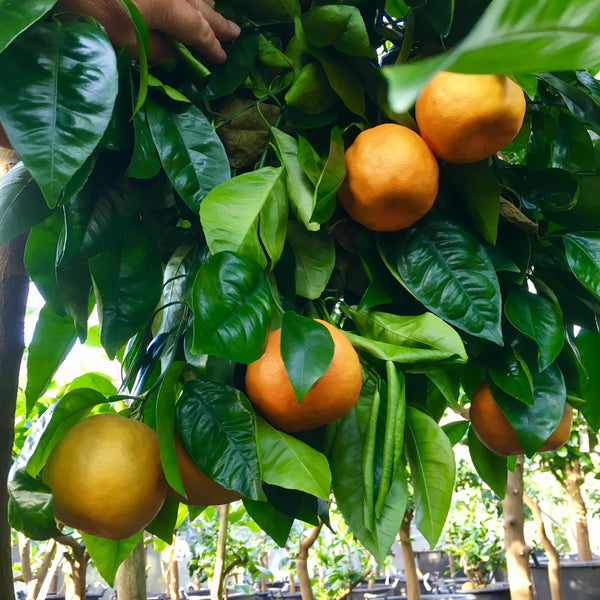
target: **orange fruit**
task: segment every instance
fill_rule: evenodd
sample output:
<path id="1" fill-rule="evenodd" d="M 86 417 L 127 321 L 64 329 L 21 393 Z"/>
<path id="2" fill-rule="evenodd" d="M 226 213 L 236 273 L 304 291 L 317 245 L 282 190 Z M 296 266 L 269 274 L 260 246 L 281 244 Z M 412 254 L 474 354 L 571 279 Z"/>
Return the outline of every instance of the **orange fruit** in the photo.
<path id="1" fill-rule="evenodd" d="M 522 88 L 505 76 L 455 73 L 442 71 L 437 73 L 425 86 L 416 101 L 415 116 L 421 135 L 436 155 L 443 160 L 454 163 L 468 163 L 482 160 L 494 154 L 511 141 L 519 132 L 525 116 L 526 102 Z"/>
<path id="2" fill-rule="evenodd" d="M 147 424 L 114 414 L 97 414 L 81 421 L 67 431 L 50 453 L 43 472 L 43 480 L 52 490 L 54 515 L 59 522 L 92 535 L 115 540 L 124 539 L 145 528 L 156 516 L 166 499 L 167 487 L 160 461 L 157 434 Z"/>
<path id="3" fill-rule="evenodd" d="M 351 410 L 358 398 L 362 385 L 362 373 L 358 355 L 349 341 L 341 331 L 325 321 L 317 320 L 329 330 L 334 343 L 334 354 L 331 362 L 325 373 L 313 384 L 300 403 L 296 398 L 285 368 L 280 349 L 281 328 L 269 333 L 264 354 L 257 360 L 247 366 L 245 381 L 247 394 L 255 407 L 275 428 L 288 432 L 298 432 L 318 427 L 333 422 Z"/>
<path id="4" fill-rule="evenodd" d="M 395 231 L 408 227 L 424 216 L 431 208 L 437 196 L 439 179 L 439 168 L 435 156 L 421 137 L 409 128 L 394 123 L 386 123 L 361 132 L 345 152 L 346 177 L 338 192 L 338 199 L 351 218 L 373 231 Z"/>
<path id="5" fill-rule="evenodd" d="M 488 384 L 484 380 L 478 387 L 471 400 L 470 411 L 471 426 L 482 443 L 493 452 L 501 456 L 507 456 L 518 455 L 524 452 L 513 427 L 494 399 Z M 559 424 L 550 437 L 543 443 L 537 452 L 542 452 L 559 449 L 570 437 L 573 416 L 571 406 L 566 403 L 564 412 Z"/>
<path id="6" fill-rule="evenodd" d="M 177 460 L 183 485 L 187 498 L 185 498 L 172 490 L 172 492 L 182 503 L 194 506 L 203 506 L 227 504 L 241 498 L 240 494 L 232 490 L 227 489 L 208 477 L 192 460 L 184 448 L 182 443 L 177 435 L 175 441 Z"/>

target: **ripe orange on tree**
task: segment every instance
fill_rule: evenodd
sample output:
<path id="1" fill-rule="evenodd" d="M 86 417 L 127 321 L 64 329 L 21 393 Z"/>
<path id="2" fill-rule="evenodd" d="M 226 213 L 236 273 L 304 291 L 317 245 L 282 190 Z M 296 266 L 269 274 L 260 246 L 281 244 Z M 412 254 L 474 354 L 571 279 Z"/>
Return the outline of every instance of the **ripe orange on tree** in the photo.
<path id="1" fill-rule="evenodd" d="M 482 160 L 492 155 L 509 143 L 519 132 L 525 116 L 526 102 L 522 88 L 506 76 L 442 72 L 437 73 L 425 86 L 416 101 L 415 116 L 421 135 L 436 155 L 443 160 L 454 163 L 468 163 Z"/>
<path id="2" fill-rule="evenodd" d="M 157 436 L 154 430 L 145 424 L 116 414 L 97 414 L 82 420 L 67 431 L 50 453 L 43 472 L 43 480 L 52 490 L 54 515 L 59 522 L 86 533 L 115 540 L 125 539 L 148 525 L 158 513 L 166 498 L 167 486 L 161 465 Z"/>
<path id="3" fill-rule="evenodd" d="M 493 452 L 501 456 L 507 456 L 518 455 L 524 452 L 513 427 L 494 399 L 488 384 L 484 380 L 476 390 L 471 400 L 470 411 L 471 425 L 481 442 Z M 571 406 L 566 403 L 564 412 L 558 426 L 551 435 L 537 451 L 541 452 L 555 450 L 564 445 L 570 436 L 573 416 Z"/>
<path id="4" fill-rule="evenodd" d="M 185 498 L 172 490 L 172 492 L 182 503 L 194 506 L 203 506 L 227 504 L 241 498 L 241 495 L 237 492 L 227 489 L 208 477 L 193 461 L 185 449 L 179 437 L 176 434 L 175 441 L 177 460 L 183 485 L 187 498 Z"/>
<path id="5" fill-rule="evenodd" d="M 421 136 L 409 128 L 393 123 L 386 123 L 362 131 L 345 152 L 346 177 L 337 194 L 340 202 L 351 217 L 369 229 L 376 231 L 395 231 L 408 227 L 424 216 L 431 208 L 437 196 L 439 180 L 439 168 L 436 158 Z"/>
<path id="6" fill-rule="evenodd" d="M 293 388 L 286 371 L 280 350 L 281 328 L 268 334 L 265 352 L 260 358 L 248 365 L 245 378 L 246 392 L 256 409 L 276 428 L 288 432 L 298 432 L 318 427 L 334 421 L 350 411 L 358 399 L 362 385 L 362 373 L 359 358 L 351 343 L 341 331 L 325 321 L 316 319 L 330 331 L 334 344 L 334 354 L 330 364 L 325 372 L 312 386 L 300 402 L 296 399 Z"/>

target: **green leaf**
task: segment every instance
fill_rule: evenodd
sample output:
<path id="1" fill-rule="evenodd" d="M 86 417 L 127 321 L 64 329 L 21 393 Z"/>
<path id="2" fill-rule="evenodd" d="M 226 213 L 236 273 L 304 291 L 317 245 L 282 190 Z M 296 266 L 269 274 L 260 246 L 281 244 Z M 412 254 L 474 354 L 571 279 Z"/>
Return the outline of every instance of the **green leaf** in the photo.
<path id="1" fill-rule="evenodd" d="M 295 261 L 295 281 L 297 294 L 309 299 L 316 299 L 320 297 L 329 282 L 335 266 L 335 245 L 332 237 L 325 228 L 318 231 L 309 231 L 295 221 L 288 221 L 287 240 L 293 250 Z"/>
<path id="2" fill-rule="evenodd" d="M 408 493 L 404 463 L 394 472 L 381 514 L 373 519 L 365 519 L 364 505 L 366 491 L 362 464 L 375 385 L 371 379 L 364 386 L 358 401 L 354 408 L 346 415 L 336 422 L 333 440 L 329 454 L 329 459 L 332 472 L 332 485 L 337 504 L 351 530 L 357 538 L 374 556 L 378 562 L 382 562 L 388 554 L 391 547 L 395 540 L 404 516 L 408 498 Z"/>
<path id="3" fill-rule="evenodd" d="M 429 416 L 413 407 L 407 407 L 406 450 L 411 470 L 414 489 L 415 517 L 416 526 L 433 549 L 438 540 L 444 525 L 450 506 L 455 476 L 455 464 L 453 450 L 448 438 L 436 422 Z"/>
<path id="4" fill-rule="evenodd" d="M 104 31 L 95 25 L 79 21 L 64 22 L 53 21 L 36 24 L 14 41 L 0 56 L 0 70 L 11 85 L 0 88 L 0 120 L 13 146 L 41 189 L 49 206 L 54 208 L 63 198 L 63 190 L 70 180 L 84 164 L 99 143 L 110 121 L 117 93 L 118 72 L 115 52 Z"/>
<path id="5" fill-rule="evenodd" d="M 597 368 L 600 363 L 600 336 L 598 333 L 582 329 L 575 338 L 575 343 L 580 355 L 581 361 L 577 366 L 579 383 L 582 396 L 586 401 L 580 409 L 585 418 L 596 432 L 600 427 L 600 369 Z"/>
<path id="6" fill-rule="evenodd" d="M 460 336 L 452 327 L 430 312 L 415 316 L 405 316 L 370 310 L 358 310 L 352 307 L 344 309 L 355 323 L 359 335 L 347 332 L 349 339 L 359 351 L 366 352 L 382 360 L 390 360 L 407 366 L 412 370 L 441 364 L 461 364 L 467 361 L 467 355 Z"/>
<path id="7" fill-rule="evenodd" d="M 2 24 L 0 31 L 0 53 L 20 34 L 47 13 L 55 4 L 57 0 L 35 0 L 24 5 L 17 0 L 0 0 L 0 21 Z"/>
<path id="8" fill-rule="evenodd" d="M 101 538 L 89 534 L 81 533 L 82 539 L 85 545 L 86 549 L 103 579 L 111 586 L 113 586 L 117 570 L 120 565 L 142 539 L 143 531 L 140 531 L 128 538 L 118 541 Z"/>
<path id="9" fill-rule="evenodd" d="M 379 251 L 390 271 L 425 307 L 441 318 L 470 334 L 502 345 L 501 316 L 501 296 L 496 272 L 483 246 L 466 230 L 448 220 L 437 217 L 426 217 L 410 228 L 391 234 L 378 235 Z"/>
<path id="10" fill-rule="evenodd" d="M 202 203 L 200 209 L 200 218 L 209 248 L 213 254 L 223 251 L 229 251 L 241 253 L 253 259 L 263 267 L 275 264 L 283 251 L 287 219 L 287 201 L 283 177 L 284 168 L 265 167 L 257 170 L 239 175 L 213 189 Z"/>
<path id="11" fill-rule="evenodd" d="M 42 194 L 39 188 L 21 161 L 0 179 L 0 245 L 25 232 L 48 217 L 50 212 Z"/>
<path id="12" fill-rule="evenodd" d="M 248 257 L 230 252 L 218 252 L 209 258 L 199 269 L 193 284 L 191 304 L 194 317 L 192 351 L 196 354 L 211 354 L 228 358 L 236 362 L 249 363 L 259 358 L 263 351 L 263 344 L 269 325 L 272 309 L 272 298 L 269 283 L 263 271 L 258 264 Z"/>
<path id="13" fill-rule="evenodd" d="M 496 353 L 494 357 L 493 362 L 488 371 L 493 382 L 508 395 L 519 400 L 527 405 L 532 406 L 534 402 L 533 391 L 533 380 L 531 372 L 527 364 L 515 349 L 510 348 L 500 353 Z"/>
<path id="14" fill-rule="evenodd" d="M 541 296 L 522 289 L 511 290 L 505 301 L 504 310 L 506 316 L 512 325 L 527 337 L 535 341 L 538 347 L 538 364 L 540 372 L 546 369 L 557 357 L 561 351 L 564 343 L 564 328 L 561 307 L 555 303 Z"/>
<path id="15" fill-rule="evenodd" d="M 280 346 L 282 359 L 289 379 L 292 384 L 296 398 L 300 403 L 312 386 L 326 371 L 331 363 L 334 353 L 334 344 L 330 333 L 324 325 L 311 318 L 303 317 L 292 311 L 286 311 L 283 316 L 282 321 Z"/>
<path id="16" fill-rule="evenodd" d="M 130 163 L 127 170 L 127 176 L 134 178 L 152 178 L 160 171 L 161 165 L 151 133 L 148 126 L 147 118 L 144 111 L 138 111 L 133 115 L 132 119 L 134 131 L 134 143 L 133 152 Z"/>
<path id="17" fill-rule="evenodd" d="M 446 171 L 449 175 L 453 185 L 466 201 L 468 210 L 474 225 L 485 240 L 492 244 L 496 244 L 500 206 L 500 190 L 498 180 L 493 170 L 486 160 L 475 163 L 463 165 L 453 164 L 445 165 Z"/>
<path id="18" fill-rule="evenodd" d="M 16 469 L 11 474 L 8 484 L 8 517 L 11 527 L 23 533 L 29 538 L 35 540 L 43 540 L 60 535 L 53 513 L 51 490 L 41 481 L 27 473 L 26 469 Z"/>
<path id="19" fill-rule="evenodd" d="M 298 73 L 296 74 L 292 83 L 285 95 L 285 101 L 287 105 L 310 115 L 316 115 L 324 112 L 333 107 L 340 102 L 340 98 L 334 91 L 329 83 L 327 76 L 322 66 L 317 61 L 312 61 L 302 67 Z"/>
<path id="20" fill-rule="evenodd" d="M 114 357 L 119 349 L 146 323 L 150 320 L 161 295 L 162 285 L 162 267 L 159 249 L 143 221 L 134 219 L 121 239 L 117 235 L 111 247 L 90 259 L 90 270 L 93 280 L 99 312 L 102 344 L 110 358 Z"/>
<path id="21" fill-rule="evenodd" d="M 442 428 L 444 432 L 447 436 L 450 441 L 451 445 L 454 446 L 462 440 L 469 429 L 469 422 L 465 420 L 459 421 L 454 421 L 444 424 Z"/>
<path id="22" fill-rule="evenodd" d="M 501 409 L 509 419 L 526 454 L 530 456 L 547 440 L 557 427 L 563 415 L 566 401 L 566 388 L 563 374 L 555 362 L 549 367 L 540 373 L 532 372 L 534 401 L 532 406 L 528 406 L 518 400 L 508 396 L 490 383 L 490 388 L 496 401 Z"/>
<path id="23" fill-rule="evenodd" d="M 172 544 L 174 529 L 176 528 L 179 514 L 180 502 L 173 496 L 168 493 L 166 499 L 158 514 L 150 524 L 144 530 L 156 536 L 168 545 Z"/>
<path id="24" fill-rule="evenodd" d="M 244 498 L 243 503 L 249 515 L 261 528 L 268 535 L 282 548 L 286 545 L 292 526 L 294 522 L 294 518 L 284 514 L 267 502 L 256 501 Z"/>
<path id="25" fill-rule="evenodd" d="M 255 500 L 264 500 L 264 495 L 261 488 L 261 474 L 255 430 L 255 416 L 249 401 L 239 390 L 228 386 L 215 384 L 207 381 L 195 380 L 186 383 L 182 394 L 176 405 L 176 424 L 183 446 L 190 457 L 206 475 L 228 489 L 234 490 L 245 496 Z"/>
<path id="26" fill-rule="evenodd" d="M 106 397 L 96 390 L 85 388 L 78 388 L 67 393 L 46 410 L 45 419 L 37 421 L 33 427 L 30 435 L 31 443 L 35 445 L 35 449 L 27 462 L 27 472 L 35 478 L 42 469 L 51 451 L 66 432 L 73 426 L 88 415 L 91 409 L 95 406 L 106 402 Z"/>
<path id="27" fill-rule="evenodd" d="M 45 304 L 40 311 L 32 339 L 28 347 L 27 360 L 27 382 L 25 391 L 26 403 L 26 413 L 29 415 L 38 399 L 46 390 L 57 370 L 69 353 L 76 340 L 76 331 L 73 321 L 70 317 L 63 317 L 58 315 Z"/>
<path id="28" fill-rule="evenodd" d="M 484 446 L 477 436 L 472 428 L 469 428 L 468 435 L 468 445 L 471 459 L 476 470 L 483 481 L 497 494 L 500 499 L 503 499 L 506 493 L 507 483 L 507 458 L 499 456 Z"/>
<path id="29" fill-rule="evenodd" d="M 565 254 L 567 262 L 571 271 L 582 284 L 588 290 L 598 299 L 600 299 L 600 233 L 582 233 L 580 234 L 570 233 L 563 236 L 565 248 Z"/>
<path id="30" fill-rule="evenodd" d="M 428 16 L 431 23 L 437 32 L 442 36 L 446 37 L 450 31 L 453 21 L 455 4 L 454 0 L 429 0 L 428 5 L 429 12 Z"/>
<path id="31" fill-rule="evenodd" d="M 600 6 L 585 0 L 547 0 L 539 4 L 522 3 L 516 4 L 511 0 L 494 0 L 481 18 L 465 38 L 447 54 L 405 65 L 384 68 L 383 72 L 389 84 L 389 101 L 395 111 L 404 112 L 412 106 L 421 88 L 438 69 L 469 73 L 530 73 L 584 69 L 600 65 L 600 41 L 597 34 L 600 27 Z"/>
<path id="32" fill-rule="evenodd" d="M 328 499 L 331 485 L 331 474 L 328 462 L 324 455 L 296 438 L 272 427 L 263 419 L 257 416 L 256 422 L 263 479 L 266 483 L 289 489 L 301 490 L 319 498 Z"/>
<path id="33" fill-rule="evenodd" d="M 145 104 L 148 124 L 162 165 L 174 188 L 188 206 L 197 214 L 201 202 L 211 189 L 230 178 L 230 169 L 225 150 L 211 123 L 203 113 L 194 105 L 169 109 L 155 101 L 149 100 Z"/>
<path id="34" fill-rule="evenodd" d="M 586 171 L 593 171 L 595 167 L 595 159 L 594 146 L 588 130 L 586 126 L 578 120 L 565 112 L 559 115 L 558 125 L 552 158 L 552 167 L 564 169 L 571 172 Z"/>

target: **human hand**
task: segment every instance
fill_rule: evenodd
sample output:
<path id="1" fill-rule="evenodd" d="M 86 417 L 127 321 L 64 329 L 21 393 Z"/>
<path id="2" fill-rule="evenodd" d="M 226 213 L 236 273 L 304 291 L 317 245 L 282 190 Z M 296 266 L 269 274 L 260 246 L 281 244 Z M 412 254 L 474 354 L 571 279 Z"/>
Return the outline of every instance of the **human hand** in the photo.
<path id="1" fill-rule="evenodd" d="M 214 9 L 214 0 L 133 0 L 146 22 L 150 35 L 149 61 L 153 63 L 169 57 L 171 53 L 167 43 L 157 32 L 168 34 L 183 43 L 197 49 L 199 53 L 212 62 L 223 63 L 227 56 L 220 43 L 233 40 L 238 37 L 240 30 L 238 25 L 226 19 Z M 133 53 L 137 53 L 137 42 L 134 30 L 129 18 L 117 0 L 59 0 L 55 10 L 80 12 L 94 17 L 104 26 L 111 41 L 118 46 L 129 45 Z"/>

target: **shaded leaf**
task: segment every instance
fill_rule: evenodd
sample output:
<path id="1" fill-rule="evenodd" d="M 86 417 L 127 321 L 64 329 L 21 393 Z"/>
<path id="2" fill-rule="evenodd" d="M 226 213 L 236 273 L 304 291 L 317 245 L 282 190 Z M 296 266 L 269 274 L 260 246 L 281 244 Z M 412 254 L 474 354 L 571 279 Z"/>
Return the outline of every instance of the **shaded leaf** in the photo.
<path id="1" fill-rule="evenodd" d="M 504 498 L 507 486 L 507 458 L 499 456 L 484 446 L 477 436 L 472 428 L 469 428 L 468 437 L 468 445 L 471 459 L 476 470 L 483 481 L 497 494 L 500 499 Z"/>

